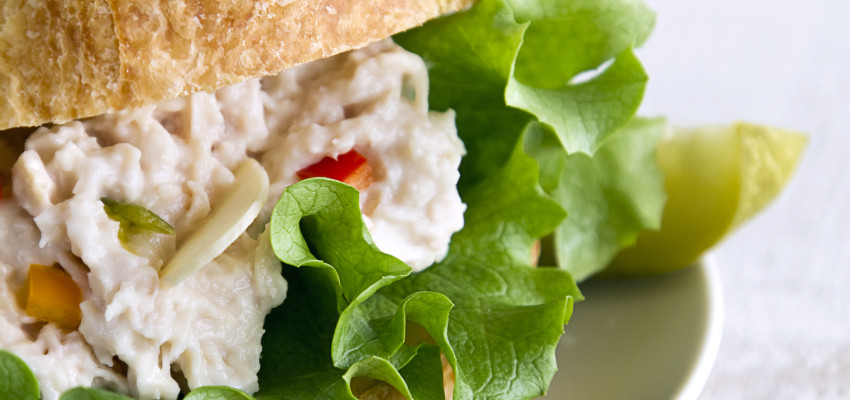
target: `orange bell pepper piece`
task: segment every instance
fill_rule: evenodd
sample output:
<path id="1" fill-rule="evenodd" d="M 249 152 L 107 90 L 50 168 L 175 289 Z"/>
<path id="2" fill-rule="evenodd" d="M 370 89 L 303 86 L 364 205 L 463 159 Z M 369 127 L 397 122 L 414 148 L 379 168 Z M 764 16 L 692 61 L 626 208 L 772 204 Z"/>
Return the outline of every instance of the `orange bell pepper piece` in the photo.
<path id="1" fill-rule="evenodd" d="M 81 310 L 79 305 L 83 301 L 81 290 L 68 274 L 63 270 L 56 267 L 32 264 L 29 270 L 28 278 L 23 289 L 22 300 L 24 309 L 27 314 L 41 321 L 55 323 L 65 330 L 76 330 L 81 320 Z"/>

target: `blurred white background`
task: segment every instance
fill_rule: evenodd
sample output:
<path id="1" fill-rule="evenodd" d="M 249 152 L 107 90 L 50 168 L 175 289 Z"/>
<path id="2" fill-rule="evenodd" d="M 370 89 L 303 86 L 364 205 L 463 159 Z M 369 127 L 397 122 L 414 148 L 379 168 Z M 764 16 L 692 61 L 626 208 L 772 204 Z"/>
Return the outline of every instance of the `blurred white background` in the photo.
<path id="1" fill-rule="evenodd" d="M 811 139 L 803 162 L 784 194 L 763 213 L 722 243 L 714 253 L 722 278 L 726 312 L 725 324 L 718 358 L 701 399 L 850 399 L 850 0 L 712 1 L 646 0 L 659 13 L 655 32 L 639 53 L 651 78 L 641 111 L 642 115 L 666 115 L 673 124 L 723 123 L 741 119 L 807 132 Z"/>

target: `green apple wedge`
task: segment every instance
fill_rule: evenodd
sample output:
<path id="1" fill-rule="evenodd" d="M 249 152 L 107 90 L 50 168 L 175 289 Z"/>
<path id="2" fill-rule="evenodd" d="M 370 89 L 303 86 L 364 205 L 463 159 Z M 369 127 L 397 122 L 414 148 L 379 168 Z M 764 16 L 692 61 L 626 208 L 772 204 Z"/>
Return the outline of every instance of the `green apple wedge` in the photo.
<path id="1" fill-rule="evenodd" d="M 645 230 L 638 235 L 635 245 L 619 252 L 605 270 L 598 275 L 602 278 L 629 278 L 655 275 L 670 272 L 688 266 L 742 223 L 755 215 L 778 195 L 795 170 L 809 139 L 803 134 L 746 123 L 737 123 L 730 126 L 717 126 L 678 130 L 664 138 L 658 148 L 658 161 L 665 178 L 664 188 L 668 196 L 659 230 Z"/>

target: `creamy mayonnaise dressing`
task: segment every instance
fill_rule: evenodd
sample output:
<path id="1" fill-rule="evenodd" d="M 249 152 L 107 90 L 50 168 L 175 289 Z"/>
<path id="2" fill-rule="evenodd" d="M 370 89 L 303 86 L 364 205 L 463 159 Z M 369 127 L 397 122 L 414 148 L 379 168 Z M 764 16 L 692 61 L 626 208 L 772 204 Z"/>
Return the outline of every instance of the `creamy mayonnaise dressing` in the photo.
<path id="1" fill-rule="evenodd" d="M 369 159 L 374 181 L 360 197 L 364 220 L 378 247 L 420 270 L 445 256 L 451 235 L 462 227 L 464 207 L 455 188 L 463 146 L 456 134 L 452 113 L 432 113 L 427 108 L 427 72 L 421 59 L 386 40 L 360 50 L 294 68 L 278 76 L 249 81 L 212 94 L 200 93 L 150 107 L 118 112 L 83 121 L 41 129 L 30 136 L 12 171 L 13 197 L 0 200 L 0 347 L 22 357 L 36 372 L 45 399 L 56 399 L 63 391 L 76 386 L 102 387 L 146 399 L 175 399 L 183 389 L 207 385 L 225 385 L 256 392 L 263 318 L 285 298 L 286 285 L 264 229 L 272 208 L 285 187 L 297 181 L 297 170 L 355 149 Z M 271 178 L 271 196 L 253 227 L 218 257 L 176 287 L 160 286 L 158 273 L 180 244 L 225 196 L 234 183 L 233 168 L 248 156 L 259 159 Z M 71 332 L 37 321 L 22 311 L 17 298 L 31 264 L 60 265 L 83 291 L 82 320 L 79 329 Z M 103 196 L 148 208 L 173 226 L 177 235 L 151 234 L 128 250 L 118 240 L 119 223 L 106 216 L 101 200 Z"/>

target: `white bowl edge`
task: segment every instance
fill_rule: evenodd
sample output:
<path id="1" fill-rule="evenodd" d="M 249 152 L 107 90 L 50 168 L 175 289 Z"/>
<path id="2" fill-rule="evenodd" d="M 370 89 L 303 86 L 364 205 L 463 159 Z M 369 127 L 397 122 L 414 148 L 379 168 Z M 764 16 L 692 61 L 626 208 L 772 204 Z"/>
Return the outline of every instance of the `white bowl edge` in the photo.
<path id="1" fill-rule="evenodd" d="M 714 257 L 710 254 L 703 257 L 701 263 L 703 264 L 702 273 L 705 275 L 708 289 L 709 305 L 708 329 L 700 351 L 699 360 L 692 373 L 690 379 L 682 386 L 675 400 L 696 400 L 702 392 L 707 382 L 716 360 L 719 350 L 723 331 L 725 310 L 722 291 L 722 284 L 719 271 Z"/>

